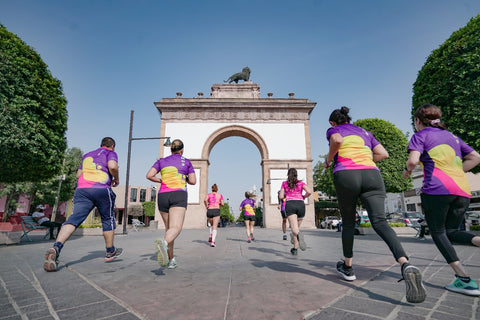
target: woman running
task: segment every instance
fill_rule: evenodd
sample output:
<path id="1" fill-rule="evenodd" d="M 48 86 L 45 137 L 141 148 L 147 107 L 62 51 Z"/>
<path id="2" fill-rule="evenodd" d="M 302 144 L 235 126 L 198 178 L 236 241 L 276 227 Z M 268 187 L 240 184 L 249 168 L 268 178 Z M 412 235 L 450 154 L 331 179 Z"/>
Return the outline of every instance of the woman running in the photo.
<path id="1" fill-rule="evenodd" d="M 406 297 L 408 302 L 419 303 L 425 301 L 426 293 L 422 283 L 422 275 L 418 268 L 408 263 L 408 258 L 395 233 L 386 221 L 384 202 L 386 197 L 385 186 L 380 172 L 374 163 L 389 157 L 388 153 L 385 149 L 375 138 L 371 133 L 350 123 L 349 108 L 344 107 L 332 111 L 329 120 L 331 127 L 327 131 L 327 139 L 329 143 L 329 151 L 324 164 L 325 169 L 329 167 L 334 160 L 333 179 L 343 224 L 342 239 L 344 261 L 337 262 L 337 270 L 348 282 L 356 279 L 352 266 L 353 260 L 353 248 L 355 227 L 356 205 L 359 197 L 363 202 L 374 230 L 387 244 L 395 259 L 401 266 L 402 279 L 406 281 Z"/>
<path id="2" fill-rule="evenodd" d="M 292 255 L 297 255 L 299 246 L 302 251 L 306 251 L 306 245 L 303 234 L 298 232 L 305 215 L 305 205 L 304 200 L 310 196 L 311 192 L 307 185 L 302 181 L 298 179 L 297 169 L 293 168 L 290 168 L 287 173 L 288 179 L 282 183 L 279 195 L 280 199 L 285 199 L 285 211 L 290 227 L 292 231 L 291 236 L 291 242 L 293 243 L 293 247 L 291 250 Z"/>
<path id="3" fill-rule="evenodd" d="M 174 241 L 178 236 L 182 230 L 187 204 L 187 183 L 193 185 L 197 182 L 194 169 L 190 161 L 183 156 L 184 146 L 181 140 L 177 139 L 172 142 L 171 149 L 171 155 L 165 158 L 161 158 L 154 163 L 152 167 L 147 173 L 146 178 L 151 181 L 161 184 L 159 189 L 157 202 L 160 213 L 165 226 L 165 234 L 164 239 L 157 239 L 154 244 L 158 252 L 158 261 L 161 266 L 168 266 L 169 270 L 177 267 L 177 263 L 173 253 Z M 156 176 L 160 172 L 161 178 Z"/>
<path id="4" fill-rule="evenodd" d="M 285 206 L 286 202 L 285 199 L 280 199 L 280 189 L 278 192 L 278 211 L 279 209 L 282 217 L 282 226 L 283 236 L 283 240 L 287 240 L 286 227 L 287 218 L 285 210 Z"/>
<path id="5" fill-rule="evenodd" d="M 480 246 L 480 237 L 468 232 L 459 230 L 460 225 L 469 206 L 471 194 L 469 184 L 465 174 L 480 163 L 480 155 L 472 148 L 466 144 L 458 137 L 449 132 L 440 119 L 442 115 L 441 111 L 437 106 L 426 104 L 417 109 L 414 115 L 414 124 L 417 132 L 411 138 L 408 149 L 409 155 L 403 177 L 408 178 L 417 164 L 421 162 L 424 174 L 423 185 L 421 189 L 421 195 L 422 207 L 425 214 L 425 219 L 430 230 L 431 236 L 436 246 L 455 273 L 455 280 L 444 288 L 448 290 L 472 296 L 480 296 L 480 291 L 475 280 L 469 277 L 459 259 L 451 242 Z"/>
<path id="6" fill-rule="evenodd" d="M 244 221 L 246 229 L 247 237 L 247 242 L 249 243 L 254 240 L 255 240 L 253 233 L 253 231 L 255 223 L 255 215 L 256 203 L 254 199 L 253 198 L 254 195 L 250 194 L 247 190 L 247 192 L 245 192 L 245 198 L 240 205 L 240 211 L 243 212 L 244 216 Z"/>
<path id="7" fill-rule="evenodd" d="M 224 204 L 223 196 L 218 193 L 218 187 L 215 183 L 211 188 L 212 192 L 206 195 L 204 201 L 205 205 L 207 208 L 207 219 L 210 225 L 209 232 L 210 230 L 209 242 L 211 247 L 215 247 L 215 241 L 217 233 L 218 224 L 220 219 L 220 206 L 223 206 Z"/>

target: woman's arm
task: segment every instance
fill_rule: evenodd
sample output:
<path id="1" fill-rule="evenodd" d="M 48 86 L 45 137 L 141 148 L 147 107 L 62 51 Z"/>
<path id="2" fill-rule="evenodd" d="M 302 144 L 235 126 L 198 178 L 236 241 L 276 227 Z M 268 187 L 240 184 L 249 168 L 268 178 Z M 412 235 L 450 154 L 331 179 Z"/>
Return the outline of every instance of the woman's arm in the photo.
<path id="1" fill-rule="evenodd" d="M 410 151 L 408 160 L 407 161 L 405 169 L 403 173 L 404 178 L 408 178 L 411 174 L 413 170 L 417 165 L 419 162 L 420 154 L 421 156 L 420 152 L 412 150 L 413 151 Z"/>
<path id="2" fill-rule="evenodd" d="M 374 147 L 372 151 L 373 153 L 373 161 L 376 162 L 380 161 L 389 157 L 389 155 L 386 149 L 380 144 L 378 144 L 378 145 Z"/>
<path id="3" fill-rule="evenodd" d="M 335 133 L 330 136 L 329 141 L 330 145 L 329 146 L 329 151 L 325 160 L 324 165 L 323 163 L 324 168 L 329 168 L 332 161 L 333 161 L 334 157 L 338 152 L 343 142 L 343 138 L 339 133 Z"/>
<path id="4" fill-rule="evenodd" d="M 190 173 L 189 175 L 188 173 L 187 183 L 191 185 L 195 185 L 196 183 L 196 177 L 195 173 Z"/>
<path id="5" fill-rule="evenodd" d="M 158 172 L 155 168 L 152 167 L 147 173 L 146 176 L 147 179 L 153 182 L 160 183 L 161 183 L 161 179 L 158 177 L 156 177 L 156 176 Z"/>
<path id="6" fill-rule="evenodd" d="M 463 166 L 463 171 L 465 172 L 469 171 L 475 167 L 480 163 L 480 154 L 476 151 L 472 151 L 472 152 L 468 154 L 464 157 Z"/>
<path id="7" fill-rule="evenodd" d="M 308 198 L 311 194 L 311 192 L 307 185 L 306 184 L 302 186 L 304 187 L 302 187 L 305 192 L 303 195 L 303 199 L 304 199 Z"/>

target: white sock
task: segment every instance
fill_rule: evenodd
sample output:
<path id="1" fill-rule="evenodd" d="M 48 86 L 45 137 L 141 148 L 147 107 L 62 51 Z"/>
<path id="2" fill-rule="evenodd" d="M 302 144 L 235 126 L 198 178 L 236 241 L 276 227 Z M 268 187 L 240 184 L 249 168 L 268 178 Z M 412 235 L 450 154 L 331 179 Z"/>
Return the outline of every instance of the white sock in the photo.
<path id="1" fill-rule="evenodd" d="M 212 227 L 209 228 L 210 236 L 212 236 Z"/>
<path id="2" fill-rule="evenodd" d="M 215 242 L 215 239 L 217 234 L 217 230 L 213 230 L 212 233 L 212 242 Z"/>

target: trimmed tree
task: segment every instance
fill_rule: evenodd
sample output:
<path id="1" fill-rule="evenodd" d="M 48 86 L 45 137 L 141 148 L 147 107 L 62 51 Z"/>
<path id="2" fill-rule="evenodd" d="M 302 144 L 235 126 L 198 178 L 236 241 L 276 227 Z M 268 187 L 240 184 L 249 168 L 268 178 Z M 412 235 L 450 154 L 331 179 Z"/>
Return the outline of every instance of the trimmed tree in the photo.
<path id="1" fill-rule="evenodd" d="M 434 49 L 419 73 L 413 86 L 412 111 L 412 124 L 414 111 L 420 106 L 426 103 L 437 105 L 441 109 L 443 114 L 442 119 L 451 131 L 476 150 L 480 150 L 480 102 L 480 14 L 468 21 L 467 25 L 454 32 L 438 49 Z M 480 172 L 480 166 L 476 166 L 471 172 Z"/>
<path id="2" fill-rule="evenodd" d="M 61 82 L 52 76 L 46 65 L 35 51 L 14 34 L 8 31 L 4 26 L 0 24 L 0 145 L 0 158 L 2 162 L 0 169 L 0 183 L 33 182 L 44 181 L 59 173 L 61 168 L 66 147 L 67 112 L 66 107 L 67 102 L 62 90 Z"/>

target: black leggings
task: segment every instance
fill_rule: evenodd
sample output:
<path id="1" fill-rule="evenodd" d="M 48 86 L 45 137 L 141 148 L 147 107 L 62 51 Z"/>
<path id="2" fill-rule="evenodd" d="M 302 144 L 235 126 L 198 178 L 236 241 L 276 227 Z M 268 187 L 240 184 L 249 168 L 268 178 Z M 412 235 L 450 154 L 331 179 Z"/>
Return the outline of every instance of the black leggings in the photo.
<path id="1" fill-rule="evenodd" d="M 353 248 L 355 227 L 356 209 L 357 199 L 361 199 L 367 211 L 372 226 L 377 234 L 382 238 L 389 248 L 396 260 L 402 257 L 408 258 L 400 243 L 396 234 L 386 221 L 384 202 L 386 197 L 384 184 L 380 171 L 373 169 L 367 169 L 363 170 L 344 170 L 336 172 L 333 177 L 340 210 L 342 217 L 342 237 L 343 253 L 346 258 L 353 258 Z"/>
<path id="2" fill-rule="evenodd" d="M 457 254 L 451 243 L 454 242 L 464 244 L 472 244 L 472 238 L 476 235 L 464 231 L 460 231 L 459 227 L 464 218 L 464 215 L 470 203 L 470 199 L 465 197 L 452 195 L 433 195 L 421 194 L 421 199 L 426 221 L 428 225 L 433 240 L 439 250 L 448 263 L 459 261 Z"/>

